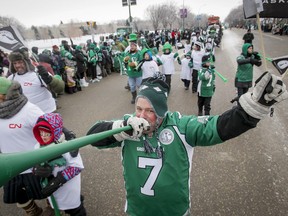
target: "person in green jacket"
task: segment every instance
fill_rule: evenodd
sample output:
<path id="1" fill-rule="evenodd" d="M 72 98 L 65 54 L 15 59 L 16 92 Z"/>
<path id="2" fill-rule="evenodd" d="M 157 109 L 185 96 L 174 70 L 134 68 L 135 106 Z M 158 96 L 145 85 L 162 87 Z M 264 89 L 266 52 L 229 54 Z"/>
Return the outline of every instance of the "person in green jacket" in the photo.
<path id="1" fill-rule="evenodd" d="M 266 71 L 257 81 L 252 93 L 247 93 L 241 96 L 239 101 L 240 105 L 219 115 L 213 116 L 204 116 L 182 115 L 178 112 L 168 111 L 168 101 L 169 87 L 162 79 L 150 78 L 141 85 L 135 104 L 135 114 L 125 115 L 121 120 L 107 121 L 98 121 L 88 130 L 87 135 L 131 125 L 131 129 L 111 136 L 91 144 L 99 148 L 106 148 L 121 147 L 123 172 L 125 182 L 126 196 L 125 213 L 132 216 L 186 216 L 190 215 L 191 200 L 190 187 L 193 151 L 196 146 L 212 146 L 238 136 L 250 129 L 256 127 L 257 123 L 269 113 L 270 106 L 288 98 L 286 87 L 280 78 Z M 268 93 L 266 89 L 270 89 Z"/>
<path id="2" fill-rule="evenodd" d="M 215 89 L 215 74 L 214 70 L 215 66 L 214 65 L 210 65 L 211 60 L 209 55 L 204 55 L 202 58 L 202 67 L 198 74 L 198 81 L 199 79 L 198 86 L 198 90 L 197 88 L 198 94 L 198 116 L 202 116 L 203 114 L 203 106 L 204 108 L 204 115 L 210 115 L 211 105 L 212 96 L 213 96 Z"/>
<path id="3" fill-rule="evenodd" d="M 142 58 L 140 53 L 137 48 L 137 35 L 133 33 L 129 35 L 130 49 L 125 55 L 124 59 L 124 63 L 127 70 L 128 80 L 129 85 L 132 96 L 131 104 L 134 104 L 137 94 L 137 88 L 139 88 L 141 84 L 142 80 L 142 70 L 137 70 L 137 66 Z"/>
<path id="4" fill-rule="evenodd" d="M 262 63 L 260 56 L 259 57 L 258 52 L 254 52 L 253 49 L 253 45 L 249 43 L 245 43 L 242 47 L 242 51 L 241 55 L 237 57 L 237 63 L 238 65 L 235 80 L 235 86 L 237 89 L 238 94 L 238 98 L 243 94 L 244 94 L 248 91 L 251 86 L 252 88 L 253 74 L 253 66 L 255 65 L 259 67 Z"/>

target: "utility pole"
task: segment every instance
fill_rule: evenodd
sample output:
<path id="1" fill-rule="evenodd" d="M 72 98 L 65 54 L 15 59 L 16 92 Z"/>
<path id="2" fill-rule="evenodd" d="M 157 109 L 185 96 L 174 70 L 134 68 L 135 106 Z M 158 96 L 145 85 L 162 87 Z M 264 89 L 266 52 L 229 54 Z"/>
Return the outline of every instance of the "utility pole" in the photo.
<path id="1" fill-rule="evenodd" d="M 187 16 L 187 10 L 188 9 L 184 8 L 184 0 L 183 1 L 183 6 L 181 10 L 180 8 L 180 18 L 182 18 L 182 28 L 184 32 L 184 20 Z"/>
<path id="2" fill-rule="evenodd" d="M 184 15 L 182 15 L 183 19 L 182 17 L 182 29 L 184 33 Z M 184 12 L 184 0 L 183 1 L 183 8 L 182 6 Z"/>
<path id="3" fill-rule="evenodd" d="M 129 10 L 129 16 L 128 20 L 129 26 L 131 26 L 132 20 L 131 11 L 131 7 L 132 5 L 136 5 L 136 0 L 122 0 L 122 6 L 125 7 L 123 6 L 128 6 Z"/>

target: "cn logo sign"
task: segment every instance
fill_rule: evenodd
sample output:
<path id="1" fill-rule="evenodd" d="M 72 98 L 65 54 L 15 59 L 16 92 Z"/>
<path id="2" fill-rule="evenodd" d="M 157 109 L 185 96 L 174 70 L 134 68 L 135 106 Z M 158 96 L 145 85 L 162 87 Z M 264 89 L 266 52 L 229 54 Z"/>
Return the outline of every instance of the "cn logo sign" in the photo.
<path id="1" fill-rule="evenodd" d="M 25 81 L 24 86 L 32 86 L 32 83 L 28 82 L 26 82 Z"/>
<path id="2" fill-rule="evenodd" d="M 9 124 L 9 128 L 14 129 L 18 128 L 22 128 L 22 124 Z"/>

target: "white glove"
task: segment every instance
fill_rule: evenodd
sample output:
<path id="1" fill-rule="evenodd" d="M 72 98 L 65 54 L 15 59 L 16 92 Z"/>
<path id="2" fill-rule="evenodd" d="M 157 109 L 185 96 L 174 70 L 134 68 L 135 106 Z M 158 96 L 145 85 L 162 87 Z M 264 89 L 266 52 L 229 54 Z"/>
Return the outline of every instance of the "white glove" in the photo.
<path id="1" fill-rule="evenodd" d="M 210 79 L 211 75 L 207 70 L 204 74 L 206 80 Z"/>
<path id="2" fill-rule="evenodd" d="M 150 125 L 149 125 L 148 121 L 142 118 L 134 117 L 130 117 L 127 121 L 127 125 L 131 125 L 133 130 L 133 131 L 132 135 L 130 135 L 126 132 L 122 132 L 118 134 L 114 134 L 115 139 L 118 141 L 122 141 L 126 139 L 135 140 L 135 141 L 139 140 L 139 137 L 141 137 L 144 130 L 145 131 L 146 131 L 150 129 Z M 113 122 L 112 129 L 113 129 L 121 127 L 126 126 L 126 122 L 121 120 L 120 120 Z"/>
<path id="3" fill-rule="evenodd" d="M 288 98 L 288 95 L 285 84 L 282 82 L 281 78 L 277 76 L 267 72 L 265 72 L 256 80 L 254 88 L 252 93 L 248 92 L 240 97 L 239 102 L 242 107 L 246 113 L 255 118 L 260 119 L 266 116 L 269 112 L 271 106 L 280 102 Z"/>

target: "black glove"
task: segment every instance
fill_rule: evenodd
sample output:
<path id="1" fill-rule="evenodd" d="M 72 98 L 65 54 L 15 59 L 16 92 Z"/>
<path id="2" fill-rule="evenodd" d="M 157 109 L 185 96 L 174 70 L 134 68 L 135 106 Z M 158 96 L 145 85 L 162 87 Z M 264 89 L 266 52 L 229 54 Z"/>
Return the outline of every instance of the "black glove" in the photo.
<path id="1" fill-rule="evenodd" d="M 52 168 L 49 164 L 45 163 L 43 166 L 39 165 L 37 165 L 34 167 L 33 168 L 33 174 L 38 176 L 46 178 L 50 176 L 51 175 L 52 175 L 53 168 L 52 170 Z"/>
<path id="2" fill-rule="evenodd" d="M 261 66 L 262 63 L 261 60 L 255 59 L 256 58 L 251 58 L 250 60 L 251 64 L 253 64 L 257 66 Z"/>
<path id="3" fill-rule="evenodd" d="M 253 54 L 253 55 L 257 56 L 255 55 L 258 55 L 258 52 L 256 51 L 254 51 Z"/>
<path id="4" fill-rule="evenodd" d="M 47 84 L 47 85 L 51 83 L 53 79 L 52 76 L 50 76 L 47 70 L 44 66 L 40 65 L 37 66 L 38 73 L 43 81 Z"/>
<path id="5" fill-rule="evenodd" d="M 210 65 L 210 69 L 214 69 L 216 67 L 214 65 Z"/>
<path id="6" fill-rule="evenodd" d="M 57 190 L 67 182 L 67 180 L 62 176 L 61 172 L 58 172 L 57 176 L 51 179 L 48 183 L 41 191 L 44 196 L 50 196 Z"/>

